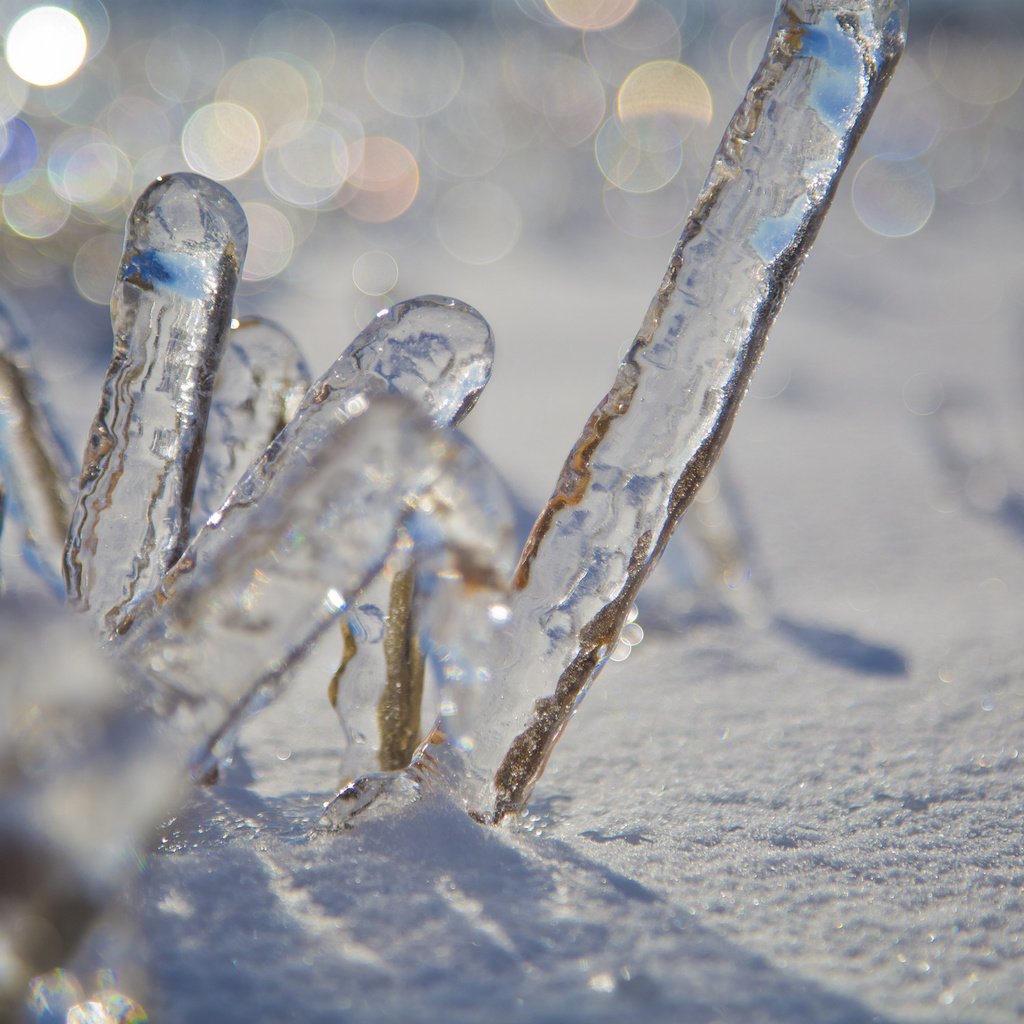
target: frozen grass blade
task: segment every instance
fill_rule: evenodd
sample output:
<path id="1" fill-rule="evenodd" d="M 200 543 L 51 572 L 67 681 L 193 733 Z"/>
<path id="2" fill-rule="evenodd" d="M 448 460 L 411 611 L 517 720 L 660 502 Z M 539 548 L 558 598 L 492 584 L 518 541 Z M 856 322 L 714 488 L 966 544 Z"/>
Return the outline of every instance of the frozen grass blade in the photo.
<path id="1" fill-rule="evenodd" d="M 780 4 L 761 63 L 719 147 L 708 178 L 633 345 L 621 365 L 613 387 L 592 414 L 528 540 L 516 574 L 512 626 L 497 661 L 502 682 L 458 729 L 474 738 L 473 771 L 464 780 L 463 795 L 479 820 L 496 821 L 523 808 L 556 742 L 613 648 L 638 592 L 680 518 L 718 456 L 761 353 L 769 329 L 820 227 L 842 173 L 906 44 L 906 0 L 789 0 Z"/>
<path id="2" fill-rule="evenodd" d="M 58 594 L 63 593 L 62 561 L 71 505 L 69 485 L 72 475 L 70 455 L 39 393 L 39 382 L 31 362 L 29 345 L 6 305 L 0 300 L 0 491 L 7 519 L 17 524 L 20 535 L 19 547 L 26 562 Z M 0 515 L 0 531 L 5 517 Z"/>
<path id="3" fill-rule="evenodd" d="M 128 221 L 124 253 L 111 304 L 115 348 L 85 453 L 77 503 L 73 512 L 64 565 L 70 602 L 92 613 L 104 632 L 115 627 L 175 562 L 189 539 L 189 522 L 216 372 L 231 320 L 231 306 L 247 243 L 247 226 L 240 206 L 225 188 L 197 174 L 176 174 L 158 179 L 141 195 Z"/>
<path id="4" fill-rule="evenodd" d="M 418 641 L 414 610 L 415 574 L 400 554 L 395 564 L 375 581 L 342 622 L 343 656 L 329 686 L 329 698 L 338 715 L 343 735 L 341 779 L 353 778 L 365 770 L 401 768 L 407 765 L 422 736 L 420 725 L 426 655 Z M 476 310 L 456 300 L 430 296 L 403 302 L 375 317 L 315 388 L 328 387 L 400 394 L 415 402 L 438 428 L 458 425 L 472 408 L 490 377 L 495 343 L 489 326 Z"/>
<path id="5" fill-rule="evenodd" d="M 454 435 L 437 434 L 407 401 L 385 396 L 372 403 L 360 394 L 347 394 L 342 403 L 324 396 L 307 404 L 245 476 L 119 636 L 113 646 L 150 682 L 152 709 L 173 723 L 189 745 L 200 747 L 193 766 L 200 778 L 214 770 L 220 754 L 219 742 L 250 712 L 274 697 L 292 667 L 380 569 L 398 542 L 412 544 L 415 560 L 439 557 L 469 584 L 499 587 L 504 568 L 510 568 L 511 516 L 502 483 L 475 450 Z"/>
<path id="6" fill-rule="evenodd" d="M 296 343 L 281 326 L 260 317 L 248 317 L 233 321 L 216 379 L 191 518 L 194 528 L 200 527 L 222 503 L 236 480 L 296 412 L 310 383 L 309 370 Z"/>

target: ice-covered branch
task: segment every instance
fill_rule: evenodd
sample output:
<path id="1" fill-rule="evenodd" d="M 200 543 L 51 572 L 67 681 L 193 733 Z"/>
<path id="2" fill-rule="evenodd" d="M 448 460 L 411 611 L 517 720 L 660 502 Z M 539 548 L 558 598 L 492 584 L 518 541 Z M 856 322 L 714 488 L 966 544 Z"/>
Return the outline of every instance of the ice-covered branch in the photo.
<path id="1" fill-rule="evenodd" d="M 125 249 L 111 304 L 115 349 L 103 388 L 102 401 L 89 435 L 65 561 L 69 600 L 91 613 L 102 630 L 114 628 L 178 558 L 189 538 L 189 524 L 216 372 L 229 330 L 233 297 L 247 245 L 248 229 L 241 207 L 225 188 L 199 175 L 177 174 L 158 179 L 138 200 L 127 224 Z"/>
<path id="2" fill-rule="evenodd" d="M 464 797 L 481 820 L 496 820 L 523 807 L 556 742 L 613 647 L 635 597 L 682 514 L 718 456 L 764 346 L 766 335 L 820 227 L 842 173 L 906 43 L 906 0 L 786 0 L 779 5 L 763 59 L 716 152 L 710 174 L 671 259 L 666 274 L 611 389 L 592 414 L 566 462 L 554 492 L 531 533 L 516 574 L 512 627 L 496 661 L 501 683 L 464 728 L 474 736 L 474 772 L 464 780 Z"/>

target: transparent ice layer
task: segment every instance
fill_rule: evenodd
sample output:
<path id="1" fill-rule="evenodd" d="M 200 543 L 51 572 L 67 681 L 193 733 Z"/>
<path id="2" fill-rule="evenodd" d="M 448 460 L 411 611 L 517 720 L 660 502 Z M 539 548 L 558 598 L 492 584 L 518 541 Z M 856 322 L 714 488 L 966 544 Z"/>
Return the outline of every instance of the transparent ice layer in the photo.
<path id="1" fill-rule="evenodd" d="M 103 388 L 101 404 L 89 435 L 64 563 L 70 602 L 89 612 L 104 633 L 116 626 L 177 559 L 189 539 L 191 511 L 216 373 L 231 322 L 231 306 L 249 234 L 241 207 L 225 188 L 199 175 L 177 174 L 158 179 L 141 195 L 128 221 L 124 254 L 111 299 L 115 349 Z"/>
<path id="2" fill-rule="evenodd" d="M 244 714 L 275 696 L 291 668 L 382 567 L 397 544 L 404 544 L 427 578 L 443 573 L 442 587 L 457 581 L 457 592 L 486 591 L 490 605 L 502 599 L 503 569 L 511 569 L 512 509 L 499 477 L 469 444 L 453 434 L 438 434 L 408 401 L 386 395 L 372 403 L 358 393 L 306 404 L 278 439 L 247 472 L 219 511 L 212 517 L 110 647 L 146 679 L 147 704 L 200 750 L 193 761 L 196 774 L 206 775 L 217 763 L 217 742 Z M 475 618 L 469 605 L 454 623 L 442 618 L 441 627 L 454 633 L 435 657 L 475 683 L 489 678 L 483 658 L 493 648 L 499 623 L 484 610 Z"/>
<path id="3" fill-rule="evenodd" d="M 498 683 L 470 708 L 458 708 L 448 731 L 473 737 L 472 766 L 458 779 L 460 794 L 479 821 L 496 821 L 523 808 L 561 733 L 613 649 L 639 590 L 682 515 L 717 458 L 762 351 L 770 327 L 816 235 L 853 148 L 865 128 L 906 42 L 906 0 L 786 0 L 779 7 L 763 58 L 716 152 L 712 168 L 634 343 L 621 364 L 612 388 L 593 412 L 527 542 L 515 576 L 510 627 L 493 656 Z M 437 758 L 442 754 L 428 739 L 413 762 Z"/>
<path id="4" fill-rule="evenodd" d="M 216 379 L 191 518 L 194 533 L 222 503 L 236 480 L 295 413 L 310 383 L 309 370 L 295 341 L 279 325 L 258 316 L 233 321 Z"/>

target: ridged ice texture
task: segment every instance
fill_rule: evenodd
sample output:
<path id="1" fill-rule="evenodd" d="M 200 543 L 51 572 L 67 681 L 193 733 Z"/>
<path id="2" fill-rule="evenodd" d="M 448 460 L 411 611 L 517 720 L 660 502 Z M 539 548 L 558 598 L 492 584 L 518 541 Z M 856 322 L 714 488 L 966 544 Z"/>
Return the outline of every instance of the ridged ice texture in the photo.
<path id="1" fill-rule="evenodd" d="M 356 608 L 350 609 L 342 626 L 343 660 L 330 685 L 330 699 L 338 714 L 343 732 L 341 778 L 354 777 L 362 771 L 406 766 L 421 737 L 419 727 L 424 663 L 413 615 L 414 574 L 399 555 L 393 566 L 369 587 Z M 454 299 L 428 296 L 401 303 L 377 315 L 311 391 L 314 396 L 329 388 L 334 395 L 395 393 L 413 400 L 438 428 L 457 425 L 473 406 L 490 377 L 495 342 L 488 324 L 474 309 Z"/>
<path id="2" fill-rule="evenodd" d="M 464 796 L 481 820 L 496 820 L 523 807 L 554 745 L 612 648 L 638 591 L 680 517 L 719 454 L 774 319 L 827 211 L 840 175 L 895 66 L 905 42 L 906 3 L 899 0 L 794 0 L 780 3 L 764 57 L 716 153 L 710 174 L 674 253 L 663 282 L 609 392 L 591 415 L 528 541 L 516 574 L 512 627 L 497 658 L 499 684 L 460 729 L 474 737 L 473 771 L 464 778 Z"/>
<path id="3" fill-rule="evenodd" d="M 216 378 L 191 518 L 193 534 L 223 502 L 237 479 L 297 411 L 311 380 L 309 369 L 296 343 L 282 327 L 261 317 L 247 317 L 233 321 Z"/>
<path id="4" fill-rule="evenodd" d="M 196 174 L 176 174 L 158 179 L 139 197 L 127 224 L 125 249 L 111 301 L 114 348 L 98 411 L 89 436 L 65 560 L 65 572 L 70 602 L 90 611 L 103 632 L 116 627 L 178 557 L 189 539 L 189 522 L 215 377 L 231 319 L 231 305 L 247 243 L 247 225 L 239 203 L 221 186 Z"/>
<path id="5" fill-rule="evenodd" d="M 325 389 L 320 401 L 312 397 L 241 481 L 112 645 L 135 671 L 145 673 L 151 688 L 148 704 L 196 747 L 193 770 L 202 776 L 217 763 L 216 743 L 247 713 L 275 695 L 290 669 L 378 571 L 398 543 L 412 543 L 414 561 L 438 559 L 470 587 L 499 591 L 511 567 L 512 509 L 501 481 L 476 450 L 456 435 L 437 433 L 406 400 L 382 395 L 375 401 L 346 389 L 341 400 Z M 498 624 L 485 614 L 475 621 L 469 611 L 458 624 L 465 637 L 461 652 L 493 651 Z M 467 676 L 484 679 L 486 667 L 465 668 Z"/>
<path id="6" fill-rule="evenodd" d="M 48 407 L 39 394 L 39 381 L 31 361 L 28 341 L 19 329 L 9 308 L 0 299 L 0 530 L 13 523 L 19 534 L 19 545 L 24 561 L 58 593 L 63 593 L 62 563 L 71 505 L 69 483 L 72 477 L 72 461 L 67 447 L 48 413 Z"/>

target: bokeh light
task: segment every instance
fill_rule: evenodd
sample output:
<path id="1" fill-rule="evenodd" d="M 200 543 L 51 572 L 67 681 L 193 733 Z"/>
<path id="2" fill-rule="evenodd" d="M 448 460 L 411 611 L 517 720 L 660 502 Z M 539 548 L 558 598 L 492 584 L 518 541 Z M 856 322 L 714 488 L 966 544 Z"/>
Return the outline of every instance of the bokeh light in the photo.
<path id="1" fill-rule="evenodd" d="M 280 59 L 265 57 L 241 61 L 227 71 L 216 90 L 216 100 L 241 106 L 255 118 L 265 138 L 269 138 L 286 125 L 318 116 L 321 103 L 319 76 L 310 68 L 308 79 L 293 65 Z M 311 91 L 310 82 L 314 84 L 316 95 Z"/>
<path id="2" fill-rule="evenodd" d="M 678 20 L 668 9 L 654 2 L 646 2 L 634 10 L 629 18 L 607 31 L 588 33 L 584 36 L 583 45 L 587 60 L 604 82 L 617 87 L 632 69 L 645 62 L 656 60 L 679 60 L 682 52 L 682 39 Z"/>
<path id="3" fill-rule="evenodd" d="M 260 153 L 261 145 L 260 128 L 253 114 L 238 104 L 227 102 L 216 102 L 201 107 L 188 120 L 182 134 L 182 149 L 189 166 L 194 170 L 216 180 L 230 180 L 246 173 L 255 163 Z"/>
<path id="4" fill-rule="evenodd" d="M 393 290 L 399 279 L 399 270 L 397 262 L 390 253 L 380 250 L 373 250 L 362 253 L 353 264 L 352 277 L 354 284 L 359 291 L 368 296 L 382 296 Z"/>
<path id="5" fill-rule="evenodd" d="M 249 243 L 242 277 L 248 281 L 264 281 L 282 272 L 289 263 L 294 253 L 294 235 L 288 218 L 280 211 L 271 205 L 260 202 L 247 202 L 242 204 L 249 225 Z"/>
<path id="6" fill-rule="evenodd" d="M 628 192 L 645 193 L 664 188 L 678 173 L 682 164 L 682 145 L 678 138 L 672 142 L 656 135 L 657 145 L 652 147 L 644 144 L 646 140 L 642 134 L 632 132 L 615 117 L 611 117 L 602 126 L 595 139 L 595 155 L 598 167 L 609 182 L 618 188 Z"/>
<path id="7" fill-rule="evenodd" d="M 710 124 L 713 114 L 713 105 L 710 89 L 700 74 L 686 65 L 675 61 L 658 60 L 645 63 L 631 72 L 620 86 L 617 97 L 617 113 L 622 122 L 651 122 L 662 124 L 670 122 L 677 127 L 683 137 L 696 126 Z"/>
<path id="8" fill-rule="evenodd" d="M 573 28 L 595 31 L 611 28 L 626 19 L 637 5 L 638 0 L 546 0 L 548 8 L 558 21 Z"/>
<path id="9" fill-rule="evenodd" d="M 509 253 L 519 239 L 522 223 L 522 216 L 518 205 L 508 191 L 496 184 L 484 181 L 469 181 L 455 184 L 437 201 L 436 226 L 439 239 L 446 250 L 458 259 L 468 264 L 483 265 L 498 261 Z"/>
<path id="10" fill-rule="evenodd" d="M 380 34 L 367 51 L 365 62 L 365 78 L 367 89 L 385 111 L 405 117 L 424 117 L 441 111 L 454 99 L 462 83 L 464 67 L 461 49 L 451 36 L 439 28 L 427 24 L 411 23 L 393 26 Z"/>
<path id="11" fill-rule="evenodd" d="M 86 57 L 88 46 L 87 35 L 81 22 L 72 12 L 57 6 L 39 6 L 26 11 L 10 26 L 5 43 L 5 55 L 10 68 L 23 80 L 36 86 L 52 86 L 69 78 L 80 68 Z"/>
<path id="12" fill-rule="evenodd" d="M 72 272 L 76 289 L 88 301 L 105 307 L 110 302 L 114 279 L 119 265 L 123 246 L 123 233 L 105 232 L 90 237 L 81 244 L 73 259 Z"/>
<path id="13" fill-rule="evenodd" d="M 361 128 L 353 118 L 349 140 L 338 130 L 318 122 L 297 122 L 284 126 L 272 139 L 263 160 L 263 174 L 268 187 L 274 195 L 295 206 L 317 206 L 331 199 L 341 187 L 348 173 L 349 163 L 348 144 L 361 135 Z"/>
<path id="14" fill-rule="evenodd" d="M 46 175 L 35 174 L 17 191 L 6 191 L 2 200 L 2 213 L 8 227 L 23 238 L 38 240 L 53 236 L 64 226 L 70 214 L 70 202 L 53 190 Z"/>
<path id="15" fill-rule="evenodd" d="M 196 100 L 212 91 L 220 80 L 224 66 L 224 53 L 221 44 L 213 33 L 199 25 L 183 22 L 154 37 L 147 48 L 144 66 L 149 85 L 159 95 L 172 102 L 184 102 Z"/>
<path id="16" fill-rule="evenodd" d="M 916 161 L 897 160 L 875 156 L 864 161 L 855 175 L 851 194 L 854 210 L 865 227 L 879 235 L 891 238 L 905 237 L 920 231 L 928 222 L 934 209 L 936 196 L 933 181 L 926 167 Z"/>
<path id="17" fill-rule="evenodd" d="M 569 145 L 577 145 L 589 139 L 598 128 L 605 113 L 605 90 L 595 71 L 583 61 L 568 55 L 554 55 L 546 62 L 543 74 L 542 108 L 548 122 L 560 140 Z"/>
<path id="18" fill-rule="evenodd" d="M 4 128 L 0 153 L 0 186 L 7 186 L 16 182 L 30 171 L 35 165 L 39 150 L 37 137 L 27 122 L 18 117 L 6 123 Z"/>
<path id="19" fill-rule="evenodd" d="M 386 136 L 371 136 L 349 144 L 348 151 L 349 175 L 343 191 L 342 203 L 347 211 L 358 220 L 374 223 L 381 223 L 398 218 L 410 208 L 419 190 L 420 172 L 417 160 L 406 146 L 394 139 Z"/>
<path id="20" fill-rule="evenodd" d="M 286 9 L 271 12 L 264 17 L 253 32 L 249 42 L 249 52 L 251 56 L 276 57 L 286 61 L 298 59 L 306 63 L 321 75 L 328 75 L 335 66 L 336 54 L 336 39 L 332 28 L 322 17 L 308 10 Z"/>

